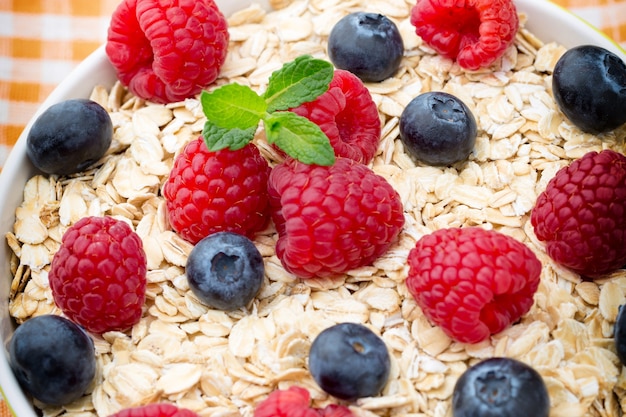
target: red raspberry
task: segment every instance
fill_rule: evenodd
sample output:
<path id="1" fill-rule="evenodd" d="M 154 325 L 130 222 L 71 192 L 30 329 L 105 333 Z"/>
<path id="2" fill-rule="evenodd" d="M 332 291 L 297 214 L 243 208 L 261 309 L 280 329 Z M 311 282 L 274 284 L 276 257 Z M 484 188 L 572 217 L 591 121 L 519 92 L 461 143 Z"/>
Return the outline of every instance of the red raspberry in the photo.
<path id="1" fill-rule="evenodd" d="M 147 262 L 140 237 L 123 221 L 108 217 L 91 216 L 83 218 L 70 227 L 63 236 L 60 248 L 54 255 L 49 273 L 49 282 L 55 302 L 67 317 L 91 332 L 98 334 L 114 330 L 124 330 L 134 325 L 140 320 L 145 299 Z"/>
<path id="2" fill-rule="evenodd" d="M 463 343 L 477 343 L 502 330 L 525 314 L 533 304 L 533 296 L 539 285 L 542 265 L 532 251 L 520 242 L 499 232 L 487 230 L 477 227 L 442 229 L 422 237 L 410 252 L 408 257 L 409 269 L 406 285 L 427 318 L 453 339 Z"/>
<path id="3" fill-rule="evenodd" d="M 626 264 L 626 156 L 611 150 L 605 150 L 599 153 L 591 152 L 558 171 L 538 198 L 536 204 L 531 213 L 531 224 L 538 239 L 545 242 L 546 253 L 556 262 L 584 276 L 594 277 L 611 272 Z"/>
<path id="4" fill-rule="evenodd" d="M 276 244 L 276 252 L 286 270 L 302 278 L 334 276 L 365 265 L 369 265 L 387 250 L 399 234 L 404 224 L 403 209 L 399 195 L 383 177 L 377 175 L 366 166 L 348 158 L 338 157 L 332 166 L 308 165 L 289 158 L 272 170 L 268 187 L 272 206 L 272 217 L 280 236 Z"/>
<path id="5" fill-rule="evenodd" d="M 124 0 L 112 14 L 105 50 L 121 82 L 140 98 L 160 103 L 175 102 L 194 96 L 218 77 L 220 69 L 226 58 L 229 37 L 227 21 L 213 0 Z"/>
<path id="6" fill-rule="evenodd" d="M 516 35 L 519 25 L 519 20 L 516 8 L 512 0 L 418 0 L 412 11 L 410 21 L 416 28 L 417 35 L 421 37 L 423 41 L 443 56 L 456 60 L 461 67 L 470 70 L 474 70 L 491 65 L 501 56 L 512 43 Z"/>
<path id="7" fill-rule="evenodd" d="M 337 69 L 327 91 L 311 102 L 305 103 L 291 110 L 295 113 L 307 118 L 318 125 L 328 137 L 336 155 L 353 159 L 364 164 L 369 163 L 373 158 L 377 150 L 381 135 L 381 123 L 377 107 L 369 91 L 358 77 L 347 71 Z"/>
<path id="8" fill-rule="evenodd" d="M 254 234 L 267 226 L 270 218 L 269 197 L 267 193 L 267 182 L 271 169 L 254 144 L 249 144 L 238 150 L 234 151 L 227 149 L 213 152 L 208 149 L 201 136 L 188 144 L 175 161 L 169 176 L 163 187 L 169 221 L 175 231 L 183 238 L 194 244 L 210 234 L 220 231 L 230 231 L 252 238 Z"/>
<path id="9" fill-rule="evenodd" d="M 187 409 L 179 408 L 173 404 L 161 403 L 147 405 L 125 409 L 108 417 L 198 417 L 198 414 Z"/>
<path id="10" fill-rule="evenodd" d="M 254 413 L 254 417 L 354 417 L 349 408 L 343 406 L 331 404 L 322 409 L 310 407 L 310 394 L 306 389 L 297 386 L 293 386 L 285 390 L 277 390 L 273 392 L 262 402 L 257 407 Z"/>

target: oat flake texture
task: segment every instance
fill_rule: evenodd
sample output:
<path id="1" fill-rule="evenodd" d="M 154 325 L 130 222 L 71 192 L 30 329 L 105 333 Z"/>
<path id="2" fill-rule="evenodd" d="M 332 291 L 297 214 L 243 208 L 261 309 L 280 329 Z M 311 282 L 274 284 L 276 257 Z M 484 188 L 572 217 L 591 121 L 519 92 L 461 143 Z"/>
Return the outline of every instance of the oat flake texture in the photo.
<path id="1" fill-rule="evenodd" d="M 98 369 L 92 392 L 77 402 L 60 408 L 43 407 L 43 416 L 104 417 L 130 406 L 162 401 L 191 409 L 204 416 L 253 417 L 254 407 L 274 390 L 299 385 L 311 391 L 312 406 L 321 408 L 336 401 L 321 391 L 307 371 L 307 352 L 315 336 L 328 326 L 345 321 L 362 322 L 385 340 L 391 355 L 390 380 L 380 396 L 357 400 L 351 407 L 357 416 L 449 416 L 454 383 L 471 364 L 491 356 L 507 356 L 532 365 L 543 376 L 551 396 L 551 417 L 618 417 L 626 407 L 626 375 L 613 349 L 612 328 L 626 289 L 626 274 L 623 269 L 590 283 L 552 262 L 530 227 L 529 216 L 537 197 L 557 171 L 588 152 L 609 148 L 625 154 L 625 127 L 599 138 L 582 132 L 562 117 L 549 91 L 551 69 L 565 49 L 554 43 L 543 43 L 525 29 L 526 16 L 520 15 L 521 27 L 515 41 L 493 68 L 470 73 L 425 47 L 408 21 L 413 0 L 274 0 L 277 10 L 268 13 L 255 4 L 230 16 L 230 51 L 216 84 L 239 82 L 262 92 L 271 73 L 303 53 L 326 59 L 326 39 L 334 23 L 343 15 L 361 9 L 381 13 L 396 21 L 405 42 L 406 54 L 396 76 L 381 83 L 367 85 L 382 117 L 382 139 L 370 167 L 388 181 L 401 196 L 406 221 L 396 243 L 370 265 L 353 270 L 339 278 L 298 280 L 284 270 L 274 252 L 277 235 L 271 226 L 254 240 L 266 263 L 266 280 L 256 300 L 246 309 L 227 313 L 206 308 L 191 294 L 184 275 L 184 265 L 192 246 L 170 230 L 160 192 L 174 160 L 184 145 L 198 137 L 205 122 L 197 98 L 167 105 L 147 104 L 129 93 L 121 84 L 95 88 L 90 96 L 110 112 L 116 130 L 112 149 L 95 169 L 70 177 L 34 177 L 28 181 L 12 232 L 5 237 L 13 253 L 10 313 L 19 322 L 43 313 L 60 313 L 52 302 L 46 272 L 65 230 L 85 215 L 110 215 L 127 221 L 142 238 L 148 264 L 146 302 L 143 318 L 130 332 L 109 332 L 95 339 Z M 407 254 L 421 237 L 443 227 L 476 226 L 497 230 L 526 244 L 542 263 L 541 281 L 531 308 L 518 322 L 477 345 L 455 343 L 426 319 L 406 289 Z M 462 98 L 476 116 L 479 131 L 476 146 L 467 161 L 447 168 L 416 165 L 403 150 L 398 135 L 398 120 L 403 109 L 418 93 L 432 90 L 444 91 Z M 254 142 L 273 167 L 281 159 L 260 129 Z"/>

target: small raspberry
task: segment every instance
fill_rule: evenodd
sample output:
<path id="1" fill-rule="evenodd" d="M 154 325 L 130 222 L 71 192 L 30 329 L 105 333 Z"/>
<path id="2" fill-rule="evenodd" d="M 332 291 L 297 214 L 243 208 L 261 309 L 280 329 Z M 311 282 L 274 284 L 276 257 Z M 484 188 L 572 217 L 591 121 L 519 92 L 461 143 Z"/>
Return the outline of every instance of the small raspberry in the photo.
<path id="1" fill-rule="evenodd" d="M 269 197 L 267 193 L 267 182 L 271 169 L 254 144 L 249 144 L 240 149 L 233 151 L 227 149 L 213 152 L 209 150 L 201 137 L 188 144 L 176 159 L 163 189 L 169 220 L 174 230 L 183 238 L 194 244 L 210 234 L 220 231 L 228 231 L 241 234 L 250 238 L 269 224 L 270 214 Z"/>
<path id="2" fill-rule="evenodd" d="M 91 332 L 98 334 L 114 330 L 124 330 L 136 324 L 140 319 L 145 298 L 147 263 L 141 239 L 126 222 L 109 217 L 92 216 L 83 218 L 70 227 L 63 236 L 60 248 L 54 255 L 49 273 L 49 282 L 55 302 L 67 317 Z"/>
<path id="3" fill-rule="evenodd" d="M 519 25 L 519 20 L 513 0 L 418 0 L 411 13 L 411 23 L 415 26 L 417 35 L 427 44 L 440 54 L 451 59 L 455 59 L 462 68 L 469 70 L 476 70 L 490 65 L 503 55 L 506 50 L 512 43 L 516 35 Z"/>
<path id="4" fill-rule="evenodd" d="M 279 233 L 279 238 L 276 245 L 276 253 L 286 270 L 302 278 L 334 276 L 365 265 L 369 265 L 387 250 L 400 233 L 404 223 L 403 208 L 399 195 L 383 177 L 377 175 L 366 166 L 348 158 L 338 157 L 332 166 L 307 165 L 290 158 L 274 168 L 270 176 L 269 189 L 273 220 Z"/>
<path id="5" fill-rule="evenodd" d="M 561 170 L 549 181 L 545 190 L 539 196 L 531 214 L 531 224 L 538 239 L 545 242 L 548 255 L 556 262 L 584 276 L 594 277 L 611 272 L 626 264 L 626 156 L 611 150 L 606 150 L 599 152 L 590 152 Z"/>
<path id="6" fill-rule="evenodd" d="M 332 404 L 328 405 L 322 409 L 310 407 L 310 393 L 304 388 L 297 386 L 293 386 L 285 390 L 277 390 L 273 392 L 262 402 L 256 408 L 253 417 L 352 417 L 354 416 L 350 409 L 344 406 Z"/>
<path id="7" fill-rule="evenodd" d="M 376 153 L 381 135 L 381 123 L 377 107 L 369 91 L 358 77 L 348 71 L 337 69 L 327 91 L 311 102 L 305 103 L 291 110 L 317 124 L 328 137 L 336 155 L 353 159 L 364 164 L 369 163 Z"/>
<path id="8" fill-rule="evenodd" d="M 156 403 L 142 406 L 124 409 L 108 417 L 198 417 L 198 414 L 190 410 L 179 408 L 173 404 L 161 403 Z"/>
<path id="9" fill-rule="evenodd" d="M 427 318 L 453 339 L 463 343 L 477 343 L 502 330 L 525 314 L 533 304 L 533 296 L 539 285 L 542 265 L 532 251 L 519 241 L 499 232 L 487 230 L 477 227 L 442 229 L 422 237 L 410 252 L 408 257 L 409 269 L 406 285 Z"/>
<path id="10" fill-rule="evenodd" d="M 109 28 L 105 51 L 117 73 L 119 79 L 125 85 L 138 97 L 160 103 L 176 102 L 196 95 L 218 77 L 220 69 L 226 58 L 229 37 L 227 21 L 213 0 L 124 0 L 113 13 Z"/>

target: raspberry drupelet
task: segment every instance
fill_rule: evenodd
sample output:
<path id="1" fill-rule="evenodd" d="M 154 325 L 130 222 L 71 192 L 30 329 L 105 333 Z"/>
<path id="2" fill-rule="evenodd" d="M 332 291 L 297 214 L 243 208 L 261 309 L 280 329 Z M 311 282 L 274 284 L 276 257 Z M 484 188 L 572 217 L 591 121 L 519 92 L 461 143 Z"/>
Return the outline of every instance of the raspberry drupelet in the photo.
<path id="1" fill-rule="evenodd" d="M 156 403 L 152 404 L 124 409 L 110 416 L 111 417 L 199 417 L 198 414 L 190 410 L 178 407 L 172 404 L 166 403 Z"/>
<path id="2" fill-rule="evenodd" d="M 271 169 L 255 145 L 250 143 L 237 150 L 210 151 L 201 136 L 188 144 L 176 159 L 163 188 L 169 222 L 174 230 L 186 240 L 194 244 L 210 234 L 221 231 L 235 232 L 251 238 L 259 231 L 266 227 L 270 219 L 269 196 L 267 190 L 267 183 Z"/>
<path id="3" fill-rule="evenodd" d="M 381 123 L 377 106 L 367 88 L 357 76 L 345 70 L 336 69 L 332 80 L 327 91 L 313 101 L 305 103 L 291 110 L 295 113 L 308 119 L 317 124 L 329 139 L 336 155 L 349 158 L 364 164 L 368 164 L 376 154 L 381 136 Z"/>
<path id="4" fill-rule="evenodd" d="M 554 261 L 586 277 L 593 278 L 612 272 L 626 264 L 626 156 L 612 150 L 606 150 L 599 152 L 590 152 L 557 172 L 540 195 L 531 213 L 531 221 L 537 238 L 545 243 L 545 250 Z"/>
<path id="5" fill-rule="evenodd" d="M 422 237 L 411 251 L 408 258 L 409 270 L 406 285 L 427 318 L 454 340 L 465 343 L 478 343 L 499 332 L 519 319 L 529 310 L 540 281 L 541 263 L 532 251 L 522 243 L 503 233 L 478 227 L 440 229 Z"/>
<path id="6" fill-rule="evenodd" d="M 276 252 L 286 270 L 302 278 L 337 276 L 355 268 L 370 264 L 385 252 L 397 238 L 404 224 L 403 208 L 399 195 L 384 178 L 374 173 L 370 168 L 349 158 L 338 157 L 334 165 L 328 166 L 309 165 L 290 159 L 273 168 L 268 186 L 273 217 L 279 236 L 276 246 Z"/>
<path id="7" fill-rule="evenodd" d="M 418 0 L 411 13 L 411 22 L 416 29 L 416 33 L 431 47 L 442 56 L 455 60 L 463 68 L 469 70 L 477 70 L 482 67 L 488 67 L 501 57 L 514 40 L 519 27 L 519 20 L 513 0 Z"/>
<path id="8" fill-rule="evenodd" d="M 112 15 L 105 48 L 106 53 L 120 80 L 133 93 L 140 98 L 159 103 L 167 103 L 181 101 L 199 93 L 216 79 L 226 58 L 229 38 L 227 21 L 213 0 L 123 0 Z"/>
<path id="9" fill-rule="evenodd" d="M 146 257 L 141 239 L 124 221 L 109 217 L 92 216 L 83 218 L 70 227 L 63 236 L 60 248 L 54 255 L 49 273 L 49 282 L 55 302 L 67 317 L 87 330 L 97 334 L 115 330 L 127 330 L 140 320 L 145 299 L 147 264 Z"/>

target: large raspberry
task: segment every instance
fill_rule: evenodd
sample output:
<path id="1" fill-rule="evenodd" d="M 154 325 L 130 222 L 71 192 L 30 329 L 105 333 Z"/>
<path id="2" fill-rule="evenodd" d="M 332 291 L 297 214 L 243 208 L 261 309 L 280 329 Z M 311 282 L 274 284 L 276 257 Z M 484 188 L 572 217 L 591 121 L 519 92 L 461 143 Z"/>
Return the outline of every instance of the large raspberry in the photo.
<path id="1" fill-rule="evenodd" d="M 536 236 L 545 243 L 546 252 L 556 262 L 584 276 L 593 277 L 608 273 L 626 264 L 626 156 L 611 150 L 605 150 L 600 152 L 591 152 L 558 171 L 538 198 L 536 204 L 531 213 L 531 220 Z"/>
<path id="2" fill-rule="evenodd" d="M 227 21 L 213 0 L 124 0 L 112 14 L 105 50 L 121 82 L 129 88 L 138 97 L 160 103 L 175 102 L 198 94 L 218 77 L 220 69 L 226 58 L 229 37 Z"/>
<path id="3" fill-rule="evenodd" d="M 254 413 L 254 417 L 354 417 L 353 413 L 345 406 L 330 404 L 323 408 L 316 408 L 310 407 L 310 393 L 304 388 L 297 386 L 292 386 L 287 389 L 274 391 L 263 401 L 257 407 Z"/>
<path id="4" fill-rule="evenodd" d="M 522 243 L 502 233 L 477 227 L 441 229 L 422 237 L 410 252 L 408 257 L 409 269 L 406 285 L 427 318 L 439 327 L 454 340 L 465 343 L 477 343 L 502 330 L 525 314 L 533 304 L 533 297 L 539 285 L 542 265 L 532 251 Z"/>
<path id="5" fill-rule="evenodd" d="M 142 242 L 140 238 L 127 223 L 107 216 L 103 217 L 93 216 L 83 218 L 70 227 L 63 236 L 60 248 L 54 255 L 49 273 L 49 282 L 55 302 L 68 318 L 94 333 L 102 333 L 107 331 L 128 329 L 140 320 L 145 297 L 147 264 Z"/>
<path id="6" fill-rule="evenodd" d="M 308 165 L 289 158 L 272 170 L 268 189 L 272 206 L 272 217 L 280 237 L 276 244 L 276 253 L 286 270 L 302 278 L 335 276 L 365 265 L 369 265 L 387 250 L 398 236 L 404 223 L 403 208 L 399 195 L 383 177 L 377 175 L 366 166 L 348 158 L 338 157 L 332 166 Z"/>
<path id="7" fill-rule="evenodd" d="M 198 414 L 188 409 L 179 408 L 173 404 L 163 403 L 156 403 L 147 405 L 124 409 L 108 417 L 198 417 Z"/>
<path id="8" fill-rule="evenodd" d="M 271 168 L 253 143 L 235 151 L 227 149 L 213 152 L 208 149 L 201 136 L 188 144 L 176 159 L 169 176 L 163 187 L 169 221 L 175 231 L 185 239 L 194 244 L 210 234 L 220 231 L 228 231 L 237 233 L 253 238 L 254 234 L 267 226 L 270 218 L 269 197 L 267 191 L 267 183 Z"/>
<path id="9" fill-rule="evenodd" d="M 512 43 L 516 35 L 519 25 L 519 20 L 516 8 L 512 0 L 418 0 L 412 11 L 410 21 L 415 26 L 417 34 L 430 46 L 441 55 L 456 60 L 461 67 L 470 70 L 474 70 L 491 65 L 501 56 Z"/>
<path id="10" fill-rule="evenodd" d="M 381 122 L 377 107 L 369 91 L 358 77 L 348 71 L 337 69 L 327 91 L 311 102 L 305 103 L 291 110 L 295 113 L 307 118 L 318 125 L 328 137 L 336 155 L 350 158 L 365 164 L 369 163 L 377 151 L 381 135 Z"/>

